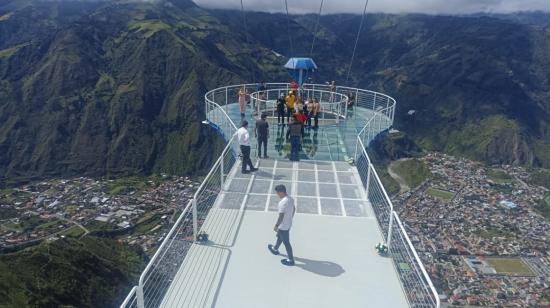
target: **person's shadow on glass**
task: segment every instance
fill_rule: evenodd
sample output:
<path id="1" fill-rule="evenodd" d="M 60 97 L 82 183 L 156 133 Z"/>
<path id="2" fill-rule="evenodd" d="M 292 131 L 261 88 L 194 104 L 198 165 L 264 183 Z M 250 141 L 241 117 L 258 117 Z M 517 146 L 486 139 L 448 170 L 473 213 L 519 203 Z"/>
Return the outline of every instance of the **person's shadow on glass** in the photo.
<path id="1" fill-rule="evenodd" d="M 309 272 L 319 275 L 327 277 L 337 277 L 346 272 L 343 267 L 336 263 L 328 261 L 317 260 L 313 260 L 299 257 L 294 257 L 295 262 L 295 266 Z M 283 254 L 280 255 L 287 257 Z"/>

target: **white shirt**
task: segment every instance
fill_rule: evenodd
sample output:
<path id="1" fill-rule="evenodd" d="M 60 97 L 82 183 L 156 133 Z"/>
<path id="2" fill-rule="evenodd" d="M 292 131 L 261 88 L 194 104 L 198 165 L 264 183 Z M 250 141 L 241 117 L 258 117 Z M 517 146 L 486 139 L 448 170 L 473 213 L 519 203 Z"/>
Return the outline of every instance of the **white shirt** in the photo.
<path id="1" fill-rule="evenodd" d="M 278 204 L 278 213 L 283 214 L 284 214 L 283 219 L 281 223 L 278 228 L 280 230 L 286 231 L 291 229 L 294 212 L 295 207 L 294 205 L 294 201 L 291 197 L 287 196 L 280 200 Z"/>
<path id="2" fill-rule="evenodd" d="M 237 140 L 240 146 L 241 145 L 246 146 L 250 146 L 250 142 L 249 133 L 247 129 L 243 127 L 240 127 L 235 134 L 237 136 Z"/>

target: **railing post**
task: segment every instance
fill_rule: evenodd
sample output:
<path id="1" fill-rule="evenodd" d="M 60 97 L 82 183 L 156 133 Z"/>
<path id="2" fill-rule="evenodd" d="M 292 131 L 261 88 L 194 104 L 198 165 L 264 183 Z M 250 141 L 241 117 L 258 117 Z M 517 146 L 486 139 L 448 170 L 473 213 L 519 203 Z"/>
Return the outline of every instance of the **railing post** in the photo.
<path id="1" fill-rule="evenodd" d="M 136 293 L 137 305 L 138 308 L 143 308 L 145 307 L 144 302 L 143 286 L 142 285 L 138 285 L 136 289 Z"/>
<path id="2" fill-rule="evenodd" d="M 355 152 L 354 157 L 354 162 L 357 167 L 358 157 L 358 153 L 360 152 L 358 152 L 360 141 L 359 143 L 360 137 L 361 136 L 358 136 L 356 142 Z M 368 165 L 367 166 L 368 168 Z"/>
<path id="3" fill-rule="evenodd" d="M 194 237 L 193 239 L 194 243 L 197 239 L 198 231 L 198 224 L 197 201 L 195 197 L 192 202 L 192 209 L 193 227 L 193 233 Z"/>
<path id="4" fill-rule="evenodd" d="M 373 165 L 368 161 L 367 160 L 368 165 L 367 178 L 366 188 L 365 189 L 367 194 L 367 198 L 368 200 L 370 186 L 371 176 L 371 168 L 373 168 Z"/>
<path id="5" fill-rule="evenodd" d="M 392 234 L 392 229 L 394 217 L 394 212 L 392 209 L 390 212 L 390 217 L 388 229 L 388 235 L 386 241 L 386 245 L 388 249 L 388 254 L 390 251 L 391 240 Z"/>
<path id="6" fill-rule="evenodd" d="M 222 153 L 222 158 L 220 166 L 221 178 L 221 185 L 220 189 L 223 190 L 224 188 L 224 172 L 225 152 Z"/>
<path id="7" fill-rule="evenodd" d="M 377 94 L 378 93 L 374 93 L 373 105 L 372 110 L 375 111 L 376 104 Z"/>

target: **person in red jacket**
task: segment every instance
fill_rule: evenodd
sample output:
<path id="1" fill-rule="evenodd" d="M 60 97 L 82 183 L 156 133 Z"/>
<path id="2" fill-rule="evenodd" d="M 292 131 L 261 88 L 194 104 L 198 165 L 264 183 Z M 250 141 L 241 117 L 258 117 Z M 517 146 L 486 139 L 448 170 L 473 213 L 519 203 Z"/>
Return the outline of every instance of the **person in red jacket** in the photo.
<path id="1" fill-rule="evenodd" d="M 290 88 L 295 94 L 296 95 L 298 88 L 298 86 L 295 80 L 292 80 L 290 83 Z"/>
<path id="2" fill-rule="evenodd" d="M 303 111 L 304 110 L 301 110 L 294 114 L 296 118 L 302 125 L 301 129 L 302 137 L 304 137 L 305 133 L 305 129 L 304 131 L 306 120 L 307 122 L 307 118 Z"/>

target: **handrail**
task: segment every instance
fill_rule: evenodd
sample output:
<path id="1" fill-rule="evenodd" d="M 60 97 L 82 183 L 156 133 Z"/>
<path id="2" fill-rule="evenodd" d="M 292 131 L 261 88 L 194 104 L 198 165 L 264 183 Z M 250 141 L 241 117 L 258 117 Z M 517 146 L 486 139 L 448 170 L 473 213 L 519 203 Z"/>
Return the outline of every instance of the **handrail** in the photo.
<path id="1" fill-rule="evenodd" d="M 303 103 L 304 105 L 309 98 L 317 98 L 320 104 L 322 117 L 325 118 L 325 114 L 331 114 L 335 116 L 337 123 L 340 119 L 346 119 L 347 113 L 347 109 L 348 97 L 341 93 L 323 90 L 309 89 L 302 89 L 301 91 L 303 95 Z M 275 117 L 276 102 L 280 97 L 281 94 L 287 94 L 287 87 L 283 88 L 276 88 L 263 90 L 259 90 L 250 94 L 250 97 L 257 114 L 261 114 L 270 111 L 272 116 Z"/>
<path id="2" fill-rule="evenodd" d="M 215 105 L 216 105 L 227 119 L 234 129 L 236 130 L 238 129 L 236 125 L 232 120 L 227 114 L 223 108 L 216 103 L 214 102 L 208 102 Z"/>
<path id="3" fill-rule="evenodd" d="M 366 120 L 365 124 L 357 135 L 355 161 L 362 157 L 366 163 L 366 183 L 367 196 L 370 192 L 369 184 L 376 185 L 376 189 L 371 192 L 378 202 L 380 217 L 376 216 L 380 226 L 384 220 L 384 230 L 387 224 L 387 233 L 383 232 L 387 244 L 391 252 L 395 250 L 399 257 L 404 250 L 408 256 L 405 260 L 420 270 L 421 275 L 413 276 L 418 278 L 410 280 L 405 276 L 399 276 L 403 286 L 413 280 L 413 290 L 417 282 L 427 293 L 422 293 L 422 300 L 429 302 L 435 302 L 436 307 L 440 307 L 440 302 L 438 294 L 405 230 L 403 224 L 398 215 L 394 210 L 393 205 L 366 150 L 366 146 L 377 135 L 391 126 L 394 117 L 396 102 L 393 98 L 382 93 L 367 90 L 338 86 L 335 91 L 331 91 L 329 85 L 305 84 L 302 91 L 313 91 L 337 96 L 344 99 L 335 103 L 331 95 L 331 103 L 340 106 L 345 102 L 346 108 L 349 97 L 354 92 L 354 102 L 356 106 L 372 110 L 374 114 Z M 189 224 L 190 220 L 186 220 L 186 226 L 180 226 L 184 218 L 189 216 L 192 209 L 193 231 L 193 240 L 196 240 L 199 228 L 197 220 L 197 203 L 200 198 L 204 199 L 203 193 L 216 185 L 223 190 L 224 177 L 229 170 L 224 170 L 226 162 L 230 169 L 235 162 L 235 156 L 227 157 L 232 148 L 235 138 L 234 133 L 238 128 L 225 110 L 224 106 L 239 102 L 233 96 L 233 92 L 243 87 L 247 90 L 247 98 L 259 100 L 258 84 L 242 84 L 222 87 L 210 91 L 205 94 L 205 111 L 208 121 L 212 124 L 229 130 L 229 134 L 226 138 L 227 144 L 194 195 L 180 215 L 140 276 L 138 285 L 133 288 L 120 307 L 127 307 L 134 304 L 139 308 L 144 307 L 144 287 L 153 276 L 149 274 L 157 262 L 162 263 L 171 246 L 165 249 L 169 243 L 175 242 L 174 234 L 178 228 L 189 231 Z M 267 83 L 265 92 L 286 91 L 291 87 L 286 83 Z M 391 246 L 393 222 L 395 220 L 396 233 L 400 235 L 404 245 Z M 163 291 L 158 291 L 159 286 L 153 289 L 154 300 L 160 300 Z M 212 201 L 202 204 L 202 209 L 208 211 L 213 205 Z M 217 178 L 213 178 L 216 171 L 221 173 L 221 188 Z M 221 124 L 217 124 L 213 120 L 222 120 Z M 151 287 L 148 288 L 149 298 L 151 297 Z M 414 301 L 408 293 L 407 300 Z M 362 147 L 359 155 L 358 147 Z M 213 114 L 209 112 L 216 110 Z M 412 253 L 412 260 L 409 251 Z"/>
<path id="4" fill-rule="evenodd" d="M 159 247 L 153 256 L 140 276 L 139 283 L 138 281 L 138 286 L 142 286 L 144 282 L 145 276 L 153 265 L 154 263 L 157 259 L 160 254 L 160 253 L 168 241 L 164 240 Z M 166 236 L 165 239 L 169 239 L 176 229 L 176 228 L 179 224 L 191 206 L 191 199 L 180 215 L 178 219 L 174 224 L 170 231 L 169 232 Z"/>
<path id="5" fill-rule="evenodd" d="M 130 303 L 136 301 L 136 294 L 137 286 L 134 286 L 128 294 L 127 296 L 121 305 L 121 307 L 129 307 Z"/>
<path id="6" fill-rule="evenodd" d="M 219 165 L 222 161 L 224 157 L 224 156 L 232 145 L 231 143 L 235 138 L 235 136 L 233 136 L 229 139 L 228 143 L 224 149 L 219 157 L 214 164 L 214 166 L 209 172 L 195 193 L 193 199 L 197 199 L 199 194 L 204 188 L 206 184 L 208 179 L 211 178 L 211 177 L 215 170 L 215 166 Z"/>
<path id="7" fill-rule="evenodd" d="M 440 305 L 440 300 L 437 292 L 429 276 L 414 247 L 398 215 L 394 210 L 393 212 L 392 212 L 395 217 L 397 223 L 402 232 L 403 235 L 407 243 L 412 248 L 411 250 L 414 256 L 417 261 L 422 273 L 425 278 L 427 277 L 426 281 L 428 284 L 431 290 L 434 294 L 434 298 L 436 299 L 436 304 L 438 308 Z"/>
<path id="8" fill-rule="evenodd" d="M 419 269 L 433 296 L 435 306 L 439 308 L 441 304 L 440 301 L 439 296 L 424 266 L 401 221 L 397 213 L 393 208 L 393 204 L 386 191 L 378 175 L 378 173 L 372 164 L 362 140 L 360 136 L 367 128 L 369 124 L 367 124 L 357 136 L 357 146 L 361 146 L 362 155 L 364 156 L 368 163 L 368 172 L 374 174 L 374 180 L 382 192 L 385 200 L 388 204 L 390 209 L 390 219 L 388 225 L 388 230 L 386 240 L 386 244 L 391 253 L 393 247 L 391 245 L 393 219 L 397 222 L 397 226 L 401 234 L 405 240 L 409 250 L 412 252 L 414 259 Z M 373 117 L 367 122 L 371 123 Z M 355 158 L 357 161 L 357 153 Z M 368 182 L 371 179 L 367 179 Z M 367 192 L 368 194 L 368 187 Z"/>

